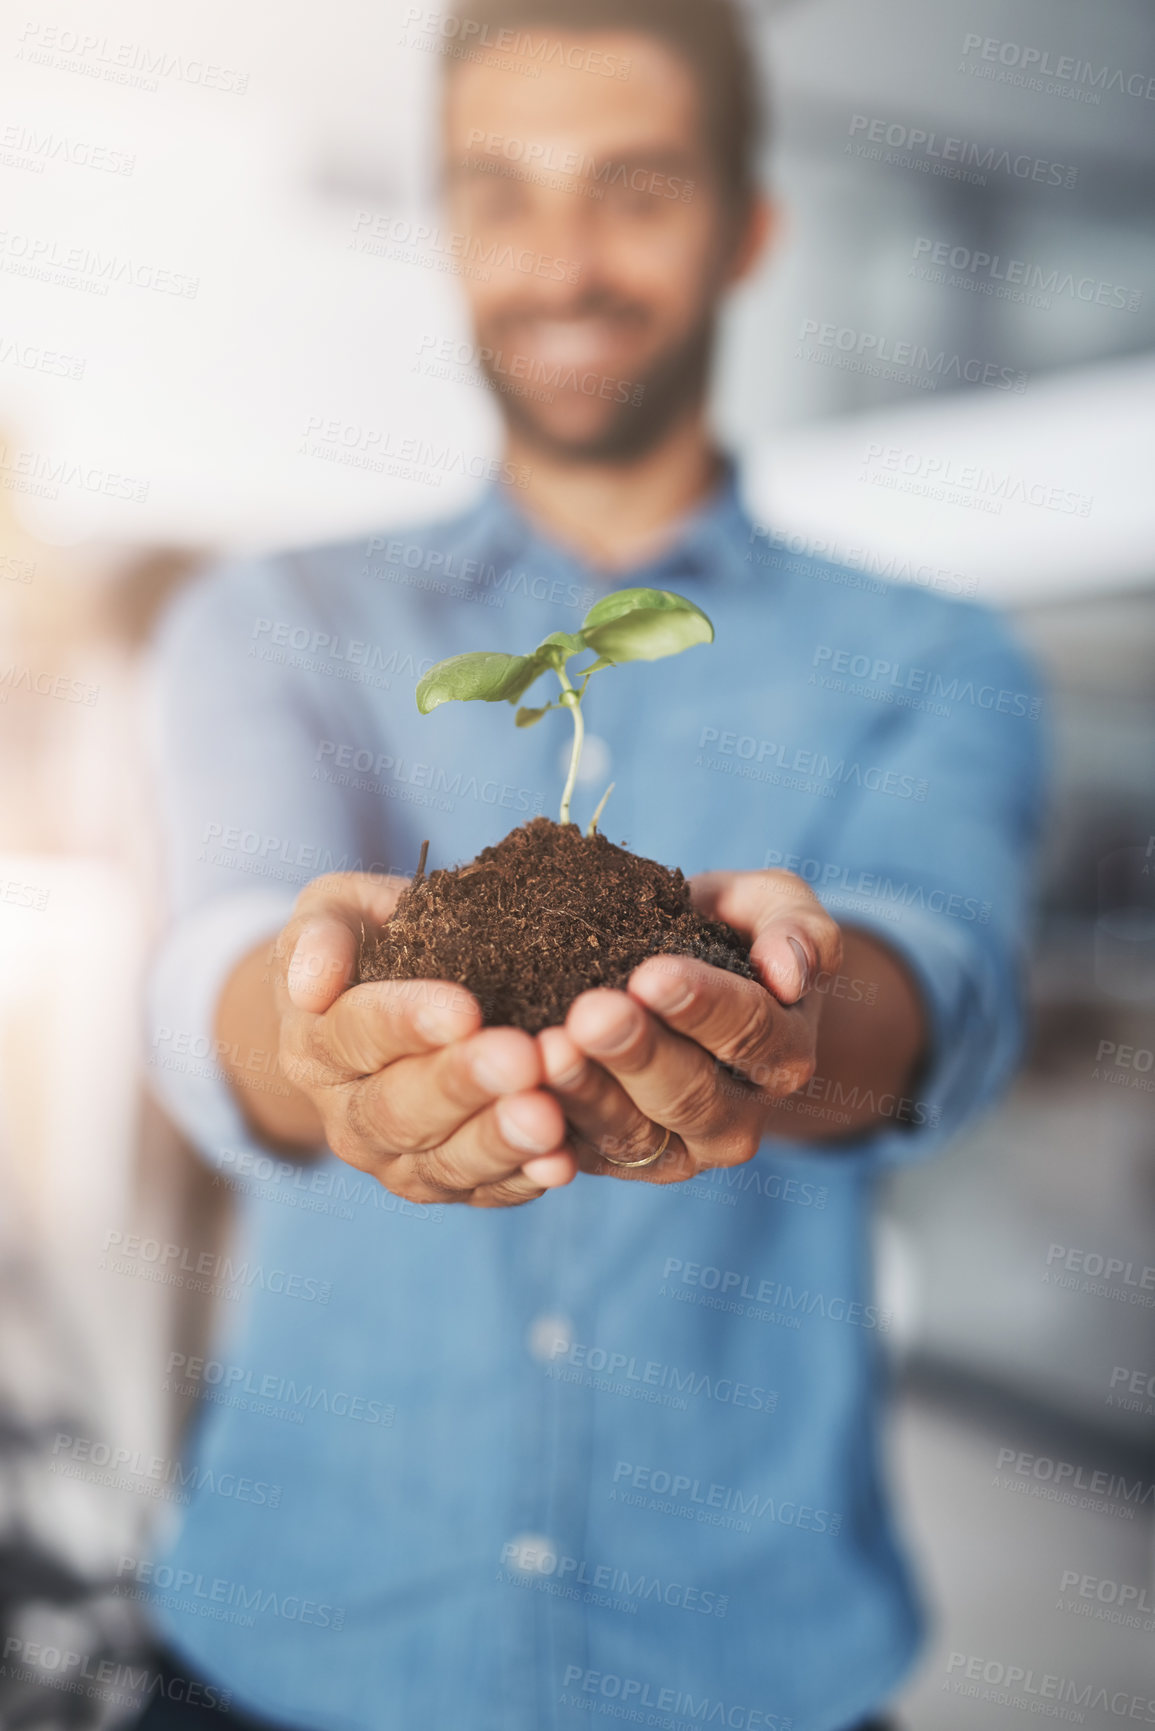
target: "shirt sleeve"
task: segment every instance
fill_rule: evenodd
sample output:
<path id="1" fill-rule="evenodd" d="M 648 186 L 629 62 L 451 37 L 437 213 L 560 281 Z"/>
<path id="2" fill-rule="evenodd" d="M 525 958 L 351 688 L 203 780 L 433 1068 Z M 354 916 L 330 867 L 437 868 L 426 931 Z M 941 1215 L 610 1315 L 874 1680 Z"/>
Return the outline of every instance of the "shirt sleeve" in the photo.
<path id="1" fill-rule="evenodd" d="M 304 884 L 327 870 L 383 869 L 384 837 L 365 833 L 352 806 L 316 772 L 320 742 L 340 728 L 340 693 L 324 691 L 318 674 L 294 667 L 294 656 L 275 647 L 279 620 L 298 632 L 310 629 L 308 597 L 278 560 L 224 566 L 190 585 L 169 609 L 157 634 L 147 678 L 146 725 L 161 832 L 167 924 L 151 965 L 146 1004 L 146 1066 L 157 1097 L 205 1158 L 219 1166 L 227 1150 L 255 1146 L 225 1072 L 214 1030 L 216 1006 L 227 976 L 245 954 L 284 925 Z M 271 1072 L 274 1054 L 253 1054 L 254 1088 Z"/>
<path id="2" fill-rule="evenodd" d="M 839 924 L 868 931 L 901 956 L 919 986 L 928 1018 L 928 1057 L 909 1097 L 880 1096 L 873 1104 L 884 1117 L 880 1129 L 835 1156 L 852 1164 L 887 1166 L 911 1161 L 936 1150 L 997 1097 L 1012 1075 L 1023 1038 L 1023 980 L 1031 917 L 1029 887 L 1045 800 L 1044 700 L 1038 673 L 997 617 L 981 609 L 961 609 L 953 638 L 928 647 L 919 658 L 927 673 L 923 694 L 903 693 L 882 710 L 870 754 L 851 784 L 853 796 L 835 819 L 815 890 Z M 846 1103 L 835 1083 L 816 1077 L 809 1098 L 833 1112 Z"/>

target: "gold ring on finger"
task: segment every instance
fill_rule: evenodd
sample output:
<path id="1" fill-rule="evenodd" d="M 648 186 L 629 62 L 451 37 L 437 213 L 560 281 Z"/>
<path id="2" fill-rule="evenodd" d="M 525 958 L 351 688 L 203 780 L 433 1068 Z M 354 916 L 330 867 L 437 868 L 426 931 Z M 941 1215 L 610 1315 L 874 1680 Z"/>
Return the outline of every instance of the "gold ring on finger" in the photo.
<path id="1" fill-rule="evenodd" d="M 666 1151 L 669 1145 L 672 1133 L 670 1129 L 666 1129 L 663 1139 L 657 1150 L 639 1159 L 627 1160 L 616 1159 L 606 1154 L 601 1155 L 608 1163 L 617 1167 L 632 1169 L 647 1167 L 655 1163 Z"/>

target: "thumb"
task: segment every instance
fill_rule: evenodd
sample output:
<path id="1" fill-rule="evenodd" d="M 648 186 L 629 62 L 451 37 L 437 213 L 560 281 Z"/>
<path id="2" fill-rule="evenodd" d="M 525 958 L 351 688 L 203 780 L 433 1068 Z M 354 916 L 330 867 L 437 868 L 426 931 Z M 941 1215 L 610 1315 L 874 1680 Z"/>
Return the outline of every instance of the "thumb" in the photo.
<path id="1" fill-rule="evenodd" d="M 359 944 L 357 938 L 348 924 L 332 917 L 314 916 L 302 921 L 293 941 L 286 972 L 286 989 L 290 1004 L 298 1009 L 317 1014 L 324 1013 L 355 980 Z"/>
<path id="2" fill-rule="evenodd" d="M 317 1014 L 326 1012 L 345 989 L 355 983 L 362 936 L 367 931 L 375 931 L 391 917 L 409 880 L 364 872 L 323 875 L 305 887 L 276 947 L 284 989 L 291 1007 Z"/>
<path id="3" fill-rule="evenodd" d="M 841 962 L 842 944 L 840 928 L 803 880 L 786 871 L 700 873 L 689 881 L 694 904 L 705 916 L 724 920 L 751 940 L 750 961 L 763 984 L 783 1005 L 793 1005 L 806 997 L 822 974 L 836 972 Z"/>

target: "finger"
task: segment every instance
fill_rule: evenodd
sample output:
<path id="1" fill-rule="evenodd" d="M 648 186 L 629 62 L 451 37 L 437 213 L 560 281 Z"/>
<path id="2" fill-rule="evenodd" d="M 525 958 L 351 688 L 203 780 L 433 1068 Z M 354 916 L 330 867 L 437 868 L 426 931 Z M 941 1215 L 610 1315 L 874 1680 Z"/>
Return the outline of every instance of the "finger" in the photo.
<path id="1" fill-rule="evenodd" d="M 476 1207 L 499 1207 L 520 1206 L 545 1194 L 548 1189 L 560 1187 L 571 1182 L 577 1171 L 577 1162 L 571 1152 L 543 1157 L 527 1161 L 520 1171 L 508 1179 L 478 1186 L 470 1197 L 470 1205 Z"/>
<path id="2" fill-rule="evenodd" d="M 316 1014 L 325 1011 L 356 977 L 356 966 L 364 931 L 379 929 L 391 916 L 408 881 L 402 877 L 359 873 L 329 873 L 307 885 L 297 900 L 292 917 L 277 942 L 275 952 L 289 1004 Z"/>
<path id="3" fill-rule="evenodd" d="M 629 994 L 663 1019 L 666 1026 L 696 1043 L 756 1089 L 779 1099 L 805 1085 L 812 1075 L 813 1016 L 808 1007 L 784 1008 L 759 984 L 688 957 L 652 957 L 635 969 L 626 987 Z"/>
<path id="4" fill-rule="evenodd" d="M 412 881 L 400 875 L 359 872 L 327 873 L 311 881 L 299 894 L 293 916 L 305 917 L 317 914 L 330 914 L 356 922 L 365 921 L 366 926 L 381 926 L 391 917 L 402 894 Z"/>
<path id="5" fill-rule="evenodd" d="M 403 1058 L 437 1051 L 479 1032 L 483 1015 L 475 997 L 454 982 L 431 980 L 369 982 L 349 989 L 323 1015 L 302 1021 L 302 1035 L 307 1051 L 331 1084 L 373 1075 Z M 491 1030 L 495 1033 L 518 1033 L 514 1030 Z M 536 1070 L 527 1084 L 533 1086 Z"/>
<path id="6" fill-rule="evenodd" d="M 515 1028 L 483 1029 L 473 1036 L 432 1053 L 397 1060 L 358 1083 L 348 1098 L 346 1112 L 352 1130 L 379 1152 L 392 1155 L 434 1151 L 494 1102 L 512 1095 L 532 1095 L 542 1080 L 540 1055 L 531 1036 Z M 551 1152 L 563 1139 L 555 1134 L 553 1142 L 513 1145 L 520 1157 Z M 513 1108 L 508 1116 L 516 1139 L 518 1110 Z"/>
<path id="7" fill-rule="evenodd" d="M 292 942 L 285 970 L 285 987 L 290 1006 L 315 1014 L 324 1013 L 354 980 L 359 949 L 359 938 L 344 921 L 329 917 L 316 917 L 304 920 L 286 944 Z"/>
<path id="8" fill-rule="evenodd" d="M 841 963 L 842 945 L 840 928 L 806 884 L 793 873 L 781 871 L 701 873 L 689 881 L 693 905 L 706 917 L 723 920 L 751 939 L 750 961 L 760 979 L 782 1003 L 793 1004 L 810 992 L 821 973 L 836 973 Z"/>
<path id="9" fill-rule="evenodd" d="M 596 1174 L 661 1184 L 680 1181 L 695 1175 L 698 1168 L 679 1137 L 672 1136 L 665 1152 L 652 1166 L 633 1168 L 614 1166 L 613 1160 L 641 1160 L 660 1146 L 666 1128 L 647 1116 L 619 1083 L 603 1066 L 588 1059 L 563 1028 L 550 1028 L 538 1036 L 548 1083 L 562 1101 L 567 1121 L 575 1138 L 583 1169 Z"/>
<path id="10" fill-rule="evenodd" d="M 467 1200 L 479 1187 L 511 1180 L 529 1163 L 536 1163 L 544 1154 L 556 1157 L 548 1167 L 535 1166 L 529 1184 L 538 1190 L 569 1181 L 573 1171 L 565 1156 L 566 1125 L 560 1106 L 551 1096 L 541 1091 L 508 1096 L 490 1105 L 449 1136 L 441 1145 L 400 1155 L 390 1166 L 386 1182 L 413 1200 Z M 548 1176 L 554 1183 L 547 1185 L 541 1181 Z"/>

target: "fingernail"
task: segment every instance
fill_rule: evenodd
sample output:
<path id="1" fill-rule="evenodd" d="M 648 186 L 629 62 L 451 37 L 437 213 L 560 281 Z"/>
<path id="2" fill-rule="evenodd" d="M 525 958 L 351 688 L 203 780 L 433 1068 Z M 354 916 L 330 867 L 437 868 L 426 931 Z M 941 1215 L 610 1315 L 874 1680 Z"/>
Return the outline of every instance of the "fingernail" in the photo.
<path id="1" fill-rule="evenodd" d="M 289 960 L 286 972 L 286 983 L 290 998 L 295 1001 L 298 993 L 302 990 L 308 995 L 325 983 L 324 976 L 326 972 L 333 974 L 334 964 L 330 962 L 327 969 L 324 958 L 308 954 L 309 946 L 325 929 L 318 921 L 305 926 L 299 935 Z"/>
<path id="2" fill-rule="evenodd" d="M 506 1093 L 518 1085 L 516 1076 L 511 1073 L 509 1066 L 493 1058 L 492 1054 L 479 1053 L 473 1057 L 472 1064 L 473 1073 L 476 1079 L 485 1090 L 496 1095 Z"/>
<path id="3" fill-rule="evenodd" d="M 787 940 L 795 955 L 798 965 L 801 982 L 798 993 L 799 998 L 803 997 L 809 992 L 812 981 L 811 965 L 803 946 L 791 935 Z"/>
<path id="4" fill-rule="evenodd" d="M 582 1080 L 586 1070 L 586 1066 L 584 1060 L 579 1059 L 575 1065 L 561 1073 L 551 1073 L 548 1078 L 550 1086 L 566 1089 L 575 1087 Z"/>
<path id="5" fill-rule="evenodd" d="M 628 1016 L 609 1029 L 597 1033 L 590 1037 L 582 1036 L 572 1036 L 586 1051 L 598 1055 L 612 1056 L 627 1048 L 636 1036 L 636 1016 Z"/>
<path id="6" fill-rule="evenodd" d="M 552 1154 L 528 1160 L 523 1163 L 521 1170 L 532 1182 L 544 1188 L 558 1187 L 571 1181 L 574 1173 L 566 1157 Z"/>
<path id="7" fill-rule="evenodd" d="M 638 980 L 636 988 L 647 1004 L 661 1014 L 672 1014 L 686 1009 L 694 999 L 694 990 L 675 975 L 655 971 L 644 975 Z"/>
<path id="8" fill-rule="evenodd" d="M 417 1010 L 414 1014 L 414 1026 L 424 1037 L 437 1044 L 447 1043 L 465 1031 L 466 1024 L 461 1016 L 445 1006 L 430 1006 Z"/>
<path id="9" fill-rule="evenodd" d="M 503 1102 L 498 1106 L 497 1116 L 503 1139 L 520 1151 L 541 1155 L 549 1153 L 556 1139 L 551 1136 L 543 1137 L 541 1131 L 527 1129 L 517 1121 L 515 1102 Z"/>

